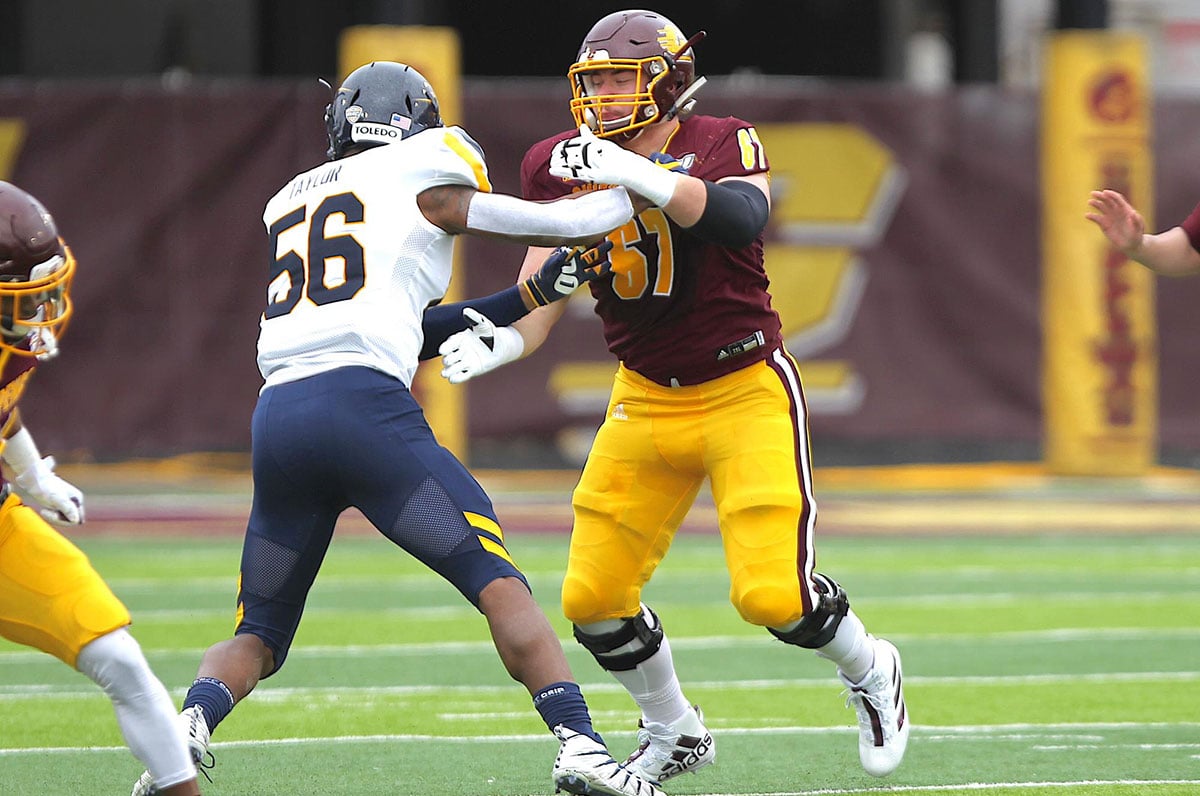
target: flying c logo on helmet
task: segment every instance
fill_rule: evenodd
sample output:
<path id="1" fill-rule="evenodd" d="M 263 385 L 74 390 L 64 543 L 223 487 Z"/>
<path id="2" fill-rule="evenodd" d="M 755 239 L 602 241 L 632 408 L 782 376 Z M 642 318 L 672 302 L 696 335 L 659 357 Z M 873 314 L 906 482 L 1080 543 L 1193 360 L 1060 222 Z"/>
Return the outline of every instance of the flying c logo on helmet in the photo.
<path id="1" fill-rule="evenodd" d="M 664 51 L 673 54 L 677 54 L 686 42 L 686 39 L 678 28 L 669 25 L 659 30 L 658 42 Z"/>

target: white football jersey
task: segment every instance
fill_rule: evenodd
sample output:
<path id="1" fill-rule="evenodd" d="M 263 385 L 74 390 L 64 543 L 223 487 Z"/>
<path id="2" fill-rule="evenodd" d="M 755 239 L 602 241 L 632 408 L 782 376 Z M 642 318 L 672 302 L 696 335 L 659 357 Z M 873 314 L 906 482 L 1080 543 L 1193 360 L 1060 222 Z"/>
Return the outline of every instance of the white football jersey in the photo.
<path id="1" fill-rule="evenodd" d="M 268 203 L 263 215 L 274 259 L 258 341 L 258 364 L 266 387 L 349 365 L 372 367 L 411 385 L 423 340 L 421 325 L 423 310 L 444 296 L 451 278 L 454 237 L 426 220 L 415 200 L 424 189 L 443 184 L 459 184 L 490 192 L 491 188 L 481 149 L 463 130 L 452 127 L 427 129 L 411 137 L 324 164 L 294 177 Z"/>

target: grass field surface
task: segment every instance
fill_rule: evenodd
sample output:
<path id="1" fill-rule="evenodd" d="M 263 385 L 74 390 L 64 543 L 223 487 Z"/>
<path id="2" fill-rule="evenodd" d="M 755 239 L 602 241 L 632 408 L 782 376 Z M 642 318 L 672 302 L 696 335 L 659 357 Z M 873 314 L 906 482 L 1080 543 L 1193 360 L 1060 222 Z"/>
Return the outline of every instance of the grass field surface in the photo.
<path id="1" fill-rule="evenodd" d="M 764 795 L 895 793 L 1179 796 L 1200 793 L 1200 533 L 1096 534 L 830 536 L 819 541 L 819 568 L 842 582 L 869 630 L 892 639 L 902 652 L 913 730 L 907 758 L 894 776 L 879 781 L 863 773 L 857 760 L 856 729 L 831 665 L 741 622 L 727 600 L 728 581 L 716 535 L 682 533 L 646 595 L 669 632 L 687 695 L 703 707 L 719 748 L 715 766 L 668 782 L 669 794 Z M 354 532 L 335 538 L 286 667 L 261 685 L 215 732 L 213 750 L 217 763 L 205 794 L 380 794 L 510 796 L 551 793 L 550 768 L 557 748 L 521 687 L 508 679 L 488 639 L 484 620 L 451 589 L 381 538 Z M 126 794 L 143 768 L 123 746 L 108 701 L 87 679 L 44 654 L 0 641 L 0 794 Z M 133 631 L 178 704 L 193 677 L 203 649 L 230 633 L 240 540 L 232 538 L 102 536 L 78 540 L 135 616 Z M 629 698 L 571 639 L 556 602 L 567 549 L 564 535 L 510 532 L 509 545 L 561 637 L 599 728 L 618 756 L 632 750 L 637 712 Z"/>

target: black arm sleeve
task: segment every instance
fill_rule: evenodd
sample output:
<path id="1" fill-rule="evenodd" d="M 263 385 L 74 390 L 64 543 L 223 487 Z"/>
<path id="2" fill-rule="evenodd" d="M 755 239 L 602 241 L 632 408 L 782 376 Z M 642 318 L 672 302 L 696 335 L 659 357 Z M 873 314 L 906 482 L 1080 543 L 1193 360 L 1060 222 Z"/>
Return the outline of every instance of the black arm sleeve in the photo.
<path id="1" fill-rule="evenodd" d="M 452 335 L 469 327 L 469 321 L 463 316 L 463 309 L 469 307 L 483 314 L 497 326 L 506 326 L 529 313 L 521 297 L 519 285 L 514 286 L 484 298 L 429 307 L 423 312 L 422 327 L 424 342 L 418 358 L 422 361 L 435 357 L 442 342 Z"/>
<path id="2" fill-rule="evenodd" d="M 758 186 L 741 180 L 730 180 L 722 183 L 705 182 L 707 197 L 705 209 L 701 217 L 688 231 L 708 242 L 731 248 L 742 248 L 751 245 L 768 222 L 769 208 L 766 197 Z"/>

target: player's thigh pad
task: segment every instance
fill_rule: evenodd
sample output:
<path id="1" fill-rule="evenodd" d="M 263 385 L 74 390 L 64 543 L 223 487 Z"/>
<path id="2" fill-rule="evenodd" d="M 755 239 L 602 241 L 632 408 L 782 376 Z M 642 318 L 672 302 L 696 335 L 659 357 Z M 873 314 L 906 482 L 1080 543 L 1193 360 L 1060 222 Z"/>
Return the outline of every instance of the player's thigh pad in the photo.
<path id="1" fill-rule="evenodd" d="M 655 384 L 623 368 L 618 373 L 605 420 L 597 434 L 572 499 L 574 516 L 568 564 L 563 584 L 562 605 L 565 617 L 578 625 L 633 616 L 640 610 L 641 591 L 666 553 L 703 480 L 695 434 L 696 417 L 690 406 L 694 390 L 683 395 Z"/>
<path id="2" fill-rule="evenodd" d="M 74 668 L 79 650 L 95 639 L 131 623 L 130 614 L 91 565 L 84 553 L 47 523 L 36 511 L 22 504 L 17 495 L 9 495 L 0 507 L 0 635 L 12 641 L 34 647 L 58 658 Z"/>
<path id="3" fill-rule="evenodd" d="M 706 465 L 710 475 L 731 583 L 730 600 L 745 621 L 762 626 L 784 626 L 799 619 L 812 597 L 805 585 L 812 568 L 812 493 L 806 418 L 798 374 L 790 358 L 778 351 L 777 355 L 710 383 L 709 410 L 705 413 Z"/>

